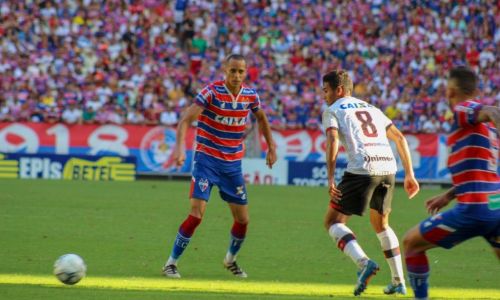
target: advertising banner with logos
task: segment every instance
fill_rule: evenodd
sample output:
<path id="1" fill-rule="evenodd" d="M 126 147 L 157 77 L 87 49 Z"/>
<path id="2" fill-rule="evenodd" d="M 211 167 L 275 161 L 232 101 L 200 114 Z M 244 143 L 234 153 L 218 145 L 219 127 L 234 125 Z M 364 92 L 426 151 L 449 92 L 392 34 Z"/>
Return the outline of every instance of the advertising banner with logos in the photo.
<path id="1" fill-rule="evenodd" d="M 136 170 L 135 157 L 103 156 L 64 155 L 44 154 L 31 154 L 11 153 L 9 154 L 0 154 L 0 178 L 41 179 L 58 179 L 73 180 L 96 181 L 131 181 L 135 180 Z"/>
<path id="2" fill-rule="evenodd" d="M 191 168 L 191 160 L 194 136 L 194 129 L 188 130 L 186 147 L 187 153 L 186 161 L 183 167 L 178 169 L 174 166 L 173 153 L 176 132 L 174 128 L 125 125 L 77 125 L 30 123 L 0 123 L 0 152 L 7 153 L 50 154 L 103 156 L 107 155 L 120 156 L 131 156 L 136 158 L 137 164 L 137 172 L 189 172 Z"/>
<path id="3" fill-rule="evenodd" d="M 126 125 L 75 125 L 32 123 L 0 123 L 0 152 L 5 153 L 75 155 L 136 157 L 136 172 L 141 173 L 189 173 L 191 169 L 194 144 L 195 129 L 191 128 L 187 131 L 186 146 L 186 162 L 180 169 L 176 167 L 173 160 L 173 153 L 176 136 L 176 128 Z M 320 131 L 296 130 L 272 131 L 277 145 L 277 152 L 281 166 L 268 170 L 264 163 L 253 163 L 243 162 L 246 180 L 251 183 L 293 184 L 302 185 L 308 182 L 312 185 L 317 185 L 324 179 L 321 175 L 324 168 L 326 141 L 324 134 Z M 420 134 L 418 135 L 406 135 L 412 156 L 415 173 L 418 179 L 448 181 L 449 175 L 446 166 L 447 154 L 446 137 L 442 135 Z M 346 153 L 341 146 L 338 161 L 338 174 L 347 164 Z M 397 157 L 399 171 L 396 178 L 402 179 L 404 175 L 401 163 Z M 264 158 L 266 147 L 263 137 L 261 138 L 263 151 L 260 158 Z M 394 144 L 393 152 L 397 154 Z"/>
<path id="4" fill-rule="evenodd" d="M 266 164 L 266 160 L 257 158 L 244 158 L 242 161 L 243 176 L 246 184 L 269 185 L 286 185 L 288 181 L 287 175 L 289 171 L 288 169 L 289 165 L 288 161 L 281 159 L 274 164 L 271 170 Z"/>

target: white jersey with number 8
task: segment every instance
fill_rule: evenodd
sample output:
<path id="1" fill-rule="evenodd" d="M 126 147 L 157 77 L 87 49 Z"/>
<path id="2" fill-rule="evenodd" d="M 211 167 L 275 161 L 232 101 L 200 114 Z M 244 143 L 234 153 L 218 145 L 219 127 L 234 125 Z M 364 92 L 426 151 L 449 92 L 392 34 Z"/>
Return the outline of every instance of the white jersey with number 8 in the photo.
<path id="1" fill-rule="evenodd" d="M 333 128 L 338 130 L 341 143 L 343 144 L 348 154 L 348 165 L 346 171 L 355 174 L 382 175 L 395 174 L 397 170 L 396 162 L 386 134 L 386 129 L 392 124 L 391 120 L 387 118 L 381 110 L 370 104 L 362 100 L 349 96 L 337 100 L 323 112 L 323 124 L 325 131 Z"/>

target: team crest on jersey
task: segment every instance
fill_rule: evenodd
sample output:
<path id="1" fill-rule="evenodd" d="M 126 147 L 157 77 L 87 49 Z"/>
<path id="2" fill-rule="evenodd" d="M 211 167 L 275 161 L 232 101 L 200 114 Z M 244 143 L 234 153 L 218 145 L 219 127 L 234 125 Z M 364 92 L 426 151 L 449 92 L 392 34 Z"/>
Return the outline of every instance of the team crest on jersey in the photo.
<path id="1" fill-rule="evenodd" d="M 203 193 L 208 187 L 209 183 L 208 184 L 208 179 L 203 178 L 199 180 L 198 183 L 200 189 Z"/>

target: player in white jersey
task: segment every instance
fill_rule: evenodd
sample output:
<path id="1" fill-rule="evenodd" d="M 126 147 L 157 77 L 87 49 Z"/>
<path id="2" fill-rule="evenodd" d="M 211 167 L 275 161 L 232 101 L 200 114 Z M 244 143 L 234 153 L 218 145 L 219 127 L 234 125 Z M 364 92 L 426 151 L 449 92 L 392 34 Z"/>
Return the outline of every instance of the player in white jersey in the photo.
<path id="1" fill-rule="evenodd" d="M 389 225 L 389 218 L 397 168 L 394 156 L 388 140 L 394 141 L 405 170 L 404 188 L 411 199 L 419 190 L 419 186 L 414 176 L 409 149 L 405 137 L 379 109 L 366 102 L 351 96 L 353 84 L 346 70 L 335 70 L 323 76 L 323 91 L 328 106 L 323 115 L 323 124 L 327 138 L 327 148 L 326 159 L 328 171 L 330 202 L 325 219 L 325 227 L 337 244 L 338 248 L 351 258 L 359 267 L 358 278 L 353 295 L 359 295 L 366 289 L 369 279 L 379 270 L 379 266 L 367 256 L 358 243 L 353 233 L 346 225 L 351 215 L 362 215 L 369 204 L 370 210 L 370 221 L 376 233 L 392 273 L 392 281 L 384 290 L 385 294 L 406 294 L 404 278 L 398 239 L 396 235 Z M 337 188 L 334 177 L 340 140 L 348 153 L 348 165 L 341 181 Z"/>

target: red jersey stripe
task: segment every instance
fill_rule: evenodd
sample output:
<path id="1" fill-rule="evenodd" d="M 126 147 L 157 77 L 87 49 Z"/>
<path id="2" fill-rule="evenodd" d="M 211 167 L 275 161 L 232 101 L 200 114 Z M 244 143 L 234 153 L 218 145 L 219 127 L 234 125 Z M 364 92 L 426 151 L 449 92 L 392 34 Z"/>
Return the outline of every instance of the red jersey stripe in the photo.
<path id="1" fill-rule="evenodd" d="M 460 140 L 467 137 L 471 134 L 478 134 L 483 136 L 487 138 L 489 138 L 489 131 L 488 127 L 482 124 L 481 124 L 471 127 L 464 128 L 460 128 L 451 133 L 448 137 L 447 144 L 449 145 L 454 144 Z"/>
<path id="2" fill-rule="evenodd" d="M 241 144 L 241 140 L 240 139 L 236 140 L 228 139 L 222 139 L 218 137 L 207 132 L 200 128 L 198 128 L 198 135 L 207 139 L 219 145 L 226 147 L 236 147 L 240 145 Z"/>
<path id="3" fill-rule="evenodd" d="M 216 149 L 201 144 L 197 144 L 197 151 L 200 151 L 207 154 L 219 159 L 229 161 L 235 161 L 240 160 L 243 158 L 244 154 L 244 150 L 243 150 L 233 153 L 228 154 Z"/>
<path id="4" fill-rule="evenodd" d="M 468 192 L 463 194 L 457 195 L 457 202 L 459 203 L 476 204 L 481 204 L 488 203 L 488 194 L 486 194 L 482 192 Z"/>
<path id="5" fill-rule="evenodd" d="M 477 147 L 473 145 L 467 147 L 465 147 L 456 152 L 451 154 L 448 159 L 448 166 L 452 166 L 459 162 L 464 160 L 465 159 L 483 159 L 487 160 L 493 157 L 493 156 L 490 150 L 482 147 Z"/>
<path id="6" fill-rule="evenodd" d="M 249 111 L 247 110 L 224 110 L 217 107 L 210 103 L 210 104 L 207 109 L 218 115 L 225 117 L 237 117 L 246 118 L 248 114 Z"/>
<path id="7" fill-rule="evenodd" d="M 461 184 L 469 182 L 477 181 L 494 182 L 498 182 L 500 179 L 496 173 L 489 172 L 482 170 L 469 170 L 471 171 L 466 171 L 452 176 L 454 182 L 460 182 Z"/>

